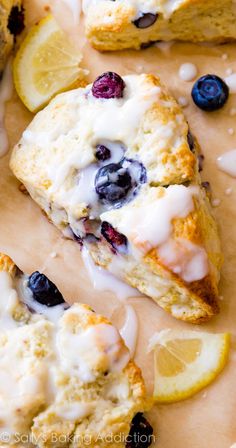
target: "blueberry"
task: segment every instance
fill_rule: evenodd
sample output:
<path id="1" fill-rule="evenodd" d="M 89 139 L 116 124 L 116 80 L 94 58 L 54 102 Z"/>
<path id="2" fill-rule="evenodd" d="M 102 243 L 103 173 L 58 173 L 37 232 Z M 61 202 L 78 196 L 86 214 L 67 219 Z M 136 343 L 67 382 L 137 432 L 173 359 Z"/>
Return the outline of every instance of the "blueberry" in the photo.
<path id="1" fill-rule="evenodd" d="M 114 229 L 112 225 L 105 221 L 103 221 L 101 225 L 101 233 L 102 235 L 106 240 L 112 246 L 115 251 L 124 252 L 126 251 L 128 243 L 126 236 L 120 233 L 116 230 Z"/>
<path id="2" fill-rule="evenodd" d="M 40 273 L 37 271 L 32 273 L 28 281 L 28 286 L 32 293 L 35 300 L 43 305 L 51 307 L 61 304 L 65 302 L 62 295 L 53 282 L 48 279 L 45 275 Z"/>
<path id="3" fill-rule="evenodd" d="M 131 425 L 128 441 L 126 444 L 126 448 L 148 448 L 152 443 L 153 428 L 145 418 L 142 413 L 137 413 L 133 419 Z"/>
<path id="4" fill-rule="evenodd" d="M 95 178 L 95 189 L 101 201 L 106 204 L 111 205 L 117 208 L 122 206 L 125 200 L 130 200 L 136 193 L 141 184 L 145 183 L 147 180 L 146 168 L 139 162 L 135 160 L 123 158 L 119 163 L 112 163 L 102 166 L 98 171 Z"/>
<path id="5" fill-rule="evenodd" d="M 139 184 L 142 184 L 147 182 L 147 174 L 146 169 L 143 164 L 136 160 L 132 159 L 123 158 L 121 162 L 121 163 L 124 168 L 128 168 L 130 173 L 131 173 L 133 185 L 135 187 L 139 186 Z"/>
<path id="6" fill-rule="evenodd" d="M 10 13 L 8 20 L 8 24 L 7 26 L 11 34 L 15 36 L 15 37 L 20 34 L 24 29 L 25 25 L 24 24 L 24 8 L 22 7 L 17 6 L 13 6 Z"/>
<path id="7" fill-rule="evenodd" d="M 123 91 L 125 87 L 125 84 L 122 78 L 117 74 L 113 72 L 106 72 L 98 77 L 94 82 L 92 88 L 92 93 L 94 97 L 99 98 L 107 99 L 118 98 L 122 98 L 123 96 Z"/>
<path id="8" fill-rule="evenodd" d="M 225 82 L 220 78 L 218 76 L 209 74 L 202 77 L 197 80 L 193 87 L 192 92 L 192 97 L 195 104 L 201 109 L 205 111 L 215 111 L 223 107 L 227 100 L 229 96 L 229 89 Z"/>
<path id="9" fill-rule="evenodd" d="M 97 160 L 101 161 L 105 161 L 111 158 L 111 153 L 110 149 L 103 145 L 97 145 L 96 150 L 95 157 L 96 155 Z"/>
<path id="10" fill-rule="evenodd" d="M 149 27 L 153 25 L 156 21 L 158 17 L 158 14 L 146 13 L 142 13 L 140 17 L 133 22 L 136 27 L 142 29 L 148 28 Z"/>
<path id="11" fill-rule="evenodd" d="M 128 170 L 122 167 L 121 163 L 112 163 L 102 167 L 99 169 L 95 178 L 95 188 L 98 195 L 100 199 L 110 204 L 119 204 L 119 201 L 126 197 L 132 186 L 132 180 Z"/>

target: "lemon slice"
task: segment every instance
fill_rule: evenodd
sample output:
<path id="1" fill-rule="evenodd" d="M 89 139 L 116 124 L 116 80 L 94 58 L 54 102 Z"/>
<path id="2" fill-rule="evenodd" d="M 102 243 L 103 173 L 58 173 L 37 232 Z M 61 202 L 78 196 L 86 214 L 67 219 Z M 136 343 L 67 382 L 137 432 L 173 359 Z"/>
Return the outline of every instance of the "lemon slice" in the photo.
<path id="1" fill-rule="evenodd" d="M 88 72 L 79 67 L 82 57 L 81 53 L 75 49 L 66 34 L 59 27 L 53 16 L 49 15 L 32 28 L 21 45 L 16 55 L 13 66 L 13 74 L 15 86 L 18 94 L 22 101 L 29 110 L 34 112 L 40 109 L 49 102 L 50 99 L 58 93 L 69 89 L 76 86 L 84 79 Z"/>
<path id="2" fill-rule="evenodd" d="M 155 370 L 155 376 L 154 397 L 157 402 L 164 403 L 169 403 L 179 401 L 190 397 L 213 381 L 222 370 L 227 362 L 230 344 L 230 337 L 228 333 L 220 334 L 214 334 L 192 331 L 186 331 L 164 330 L 159 333 L 154 335 L 150 342 L 150 349 L 154 350 Z"/>

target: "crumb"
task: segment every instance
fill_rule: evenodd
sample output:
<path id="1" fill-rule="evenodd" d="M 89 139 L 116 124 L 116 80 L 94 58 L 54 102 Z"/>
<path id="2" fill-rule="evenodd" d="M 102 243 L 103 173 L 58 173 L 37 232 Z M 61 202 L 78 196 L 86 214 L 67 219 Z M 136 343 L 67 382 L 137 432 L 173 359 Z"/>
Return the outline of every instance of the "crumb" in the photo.
<path id="1" fill-rule="evenodd" d="M 233 190 L 232 187 L 230 187 L 225 190 L 225 195 L 229 196 L 230 195 L 231 195 Z"/>
<path id="2" fill-rule="evenodd" d="M 228 131 L 229 135 L 233 135 L 235 131 L 234 130 L 233 128 L 229 128 Z"/>
<path id="3" fill-rule="evenodd" d="M 227 60 L 228 58 L 228 54 L 224 53 L 223 55 L 222 53 L 222 58 L 223 60 Z"/>
<path id="4" fill-rule="evenodd" d="M 142 73 L 144 70 L 144 66 L 140 65 L 139 64 L 136 68 L 136 69 L 138 73 Z"/>
<path id="5" fill-rule="evenodd" d="M 178 104 L 182 107 L 187 107 L 189 103 L 187 98 L 183 96 L 182 96 L 178 98 Z"/>
<path id="6" fill-rule="evenodd" d="M 221 204 L 221 200 L 216 198 L 217 199 L 213 199 L 212 201 L 212 205 L 213 207 L 217 207 Z"/>
<path id="7" fill-rule="evenodd" d="M 45 5 L 44 9 L 46 12 L 50 12 L 51 10 L 49 5 Z"/>
<path id="8" fill-rule="evenodd" d="M 228 68 L 226 71 L 226 75 L 229 76 L 233 74 L 233 69 L 232 68 Z"/>
<path id="9" fill-rule="evenodd" d="M 55 258 L 59 255 L 55 252 L 52 252 L 50 255 L 51 258 Z"/>
<path id="10" fill-rule="evenodd" d="M 23 185 L 25 184 L 20 184 L 18 188 L 19 188 L 19 191 L 25 195 L 29 196 L 29 194 L 25 186 Z"/>
<path id="11" fill-rule="evenodd" d="M 236 114 L 236 108 L 234 107 L 230 109 L 230 116 L 235 116 Z"/>

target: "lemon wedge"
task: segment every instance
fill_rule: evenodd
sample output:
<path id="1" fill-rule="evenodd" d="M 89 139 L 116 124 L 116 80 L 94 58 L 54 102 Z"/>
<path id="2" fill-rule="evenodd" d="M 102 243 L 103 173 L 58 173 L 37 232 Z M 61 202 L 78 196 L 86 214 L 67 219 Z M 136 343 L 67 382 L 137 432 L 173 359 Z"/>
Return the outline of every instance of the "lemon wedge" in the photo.
<path id="1" fill-rule="evenodd" d="M 180 401 L 190 397 L 202 389 L 214 380 L 224 367 L 228 359 L 230 343 L 230 336 L 228 333 L 220 334 L 213 334 L 202 332 L 188 331 L 164 330 L 152 336 L 149 349 L 154 350 L 155 376 L 154 395 L 155 401 L 162 403 L 168 403 Z"/>
<path id="2" fill-rule="evenodd" d="M 35 112 L 44 106 L 58 93 L 80 85 L 81 81 L 83 81 L 88 72 L 79 67 L 82 57 L 81 53 L 74 47 L 65 33 L 59 27 L 52 15 L 50 15 L 40 21 L 37 25 L 33 26 L 22 43 L 16 55 L 13 65 L 13 74 L 16 91 L 24 104 L 30 111 Z"/>

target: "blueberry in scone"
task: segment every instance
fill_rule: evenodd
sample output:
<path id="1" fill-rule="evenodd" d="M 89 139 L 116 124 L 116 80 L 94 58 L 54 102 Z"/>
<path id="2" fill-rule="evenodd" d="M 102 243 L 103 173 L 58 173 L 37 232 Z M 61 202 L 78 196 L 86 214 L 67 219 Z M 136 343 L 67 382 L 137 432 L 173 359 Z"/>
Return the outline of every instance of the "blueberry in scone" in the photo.
<path id="1" fill-rule="evenodd" d="M 142 413 L 137 413 L 139 414 L 136 414 L 132 421 L 129 435 L 129 439 L 126 445 L 126 448 L 147 448 L 151 445 L 152 441 L 153 429 Z"/>
<path id="2" fill-rule="evenodd" d="M 64 300 L 62 295 L 54 283 L 48 279 L 45 275 L 36 271 L 29 276 L 28 283 L 28 287 L 31 291 L 33 295 L 34 300 L 46 306 L 51 307 L 64 303 Z"/>
<path id="3" fill-rule="evenodd" d="M 205 75 L 198 79 L 195 83 L 192 90 L 192 97 L 195 104 L 201 109 L 208 112 L 215 111 L 220 109 L 224 106 L 228 99 L 229 95 L 229 89 L 226 83 L 218 76 L 209 74 L 210 75 Z"/>
<path id="4" fill-rule="evenodd" d="M 41 112 L 33 120 L 14 149 L 10 163 L 12 170 L 52 221 L 67 236 L 86 246 L 96 264 L 106 268 L 143 293 L 151 297 L 163 308 L 177 318 L 194 323 L 205 321 L 218 312 L 218 284 L 222 257 L 216 223 L 211 214 L 209 199 L 201 183 L 199 172 L 201 168 L 200 149 L 196 138 L 192 135 L 182 110 L 157 77 L 150 75 L 131 75 L 122 77 L 109 71 L 83 89 L 78 89 L 59 95 Z"/>
<path id="5" fill-rule="evenodd" d="M 21 0 L 0 0 L 0 73 L 2 72 L 8 56 L 13 46 L 14 41 L 17 35 L 23 31 L 24 27 L 24 11 Z"/>
<path id="6" fill-rule="evenodd" d="M 96 150 L 95 157 L 96 155 L 97 160 L 104 161 L 110 159 L 111 155 L 111 153 L 110 149 L 103 145 L 97 145 Z"/>
<path id="7" fill-rule="evenodd" d="M 71 447 L 84 448 L 88 442 L 91 447 L 116 447 L 125 448 L 129 433 L 133 434 L 134 430 L 145 437 L 150 443 L 152 433 L 148 423 L 141 413 L 149 409 L 151 402 L 146 396 L 145 387 L 140 370 L 130 358 L 129 352 L 115 327 L 104 317 L 95 313 L 89 306 L 76 303 L 71 306 L 61 303 L 45 303 L 45 293 L 55 293 L 55 285 L 45 276 L 39 280 L 39 273 L 36 272 L 37 294 L 35 298 L 35 288 L 31 291 L 32 278 L 19 271 L 11 259 L 5 255 L 0 254 L 0 397 L 0 420 L 8 439 L 6 446 L 25 446 L 36 446 L 40 448 L 61 447 Z M 131 444 L 132 448 L 137 445 Z"/>
<path id="8" fill-rule="evenodd" d="M 83 8 L 85 16 L 85 26 L 87 36 L 93 47 L 102 51 L 110 51 L 131 48 L 137 49 L 146 48 L 151 42 L 177 40 L 195 42 L 208 42 L 219 43 L 236 40 L 236 12 L 234 0 L 181 0 L 177 1 L 169 0 L 121 0 L 117 1 L 103 0 L 83 0 Z"/>
<path id="9" fill-rule="evenodd" d="M 103 221 L 101 225 L 101 234 L 105 239 L 111 246 L 115 251 L 122 252 L 127 251 L 128 241 L 125 235 L 121 234 L 122 233 L 117 232 L 117 230 L 112 227 L 112 225 L 105 221 Z"/>
<path id="10" fill-rule="evenodd" d="M 158 17 L 158 14 L 146 13 L 141 13 L 140 17 L 139 17 L 133 21 L 135 22 L 133 22 L 136 27 L 142 29 L 148 28 L 153 25 L 156 21 Z"/>
<path id="11" fill-rule="evenodd" d="M 117 74 L 113 72 L 106 72 L 98 77 L 94 82 L 91 91 L 93 96 L 97 98 L 111 99 L 114 98 L 120 98 L 123 96 L 123 92 L 125 85 L 125 84 L 122 78 Z"/>

